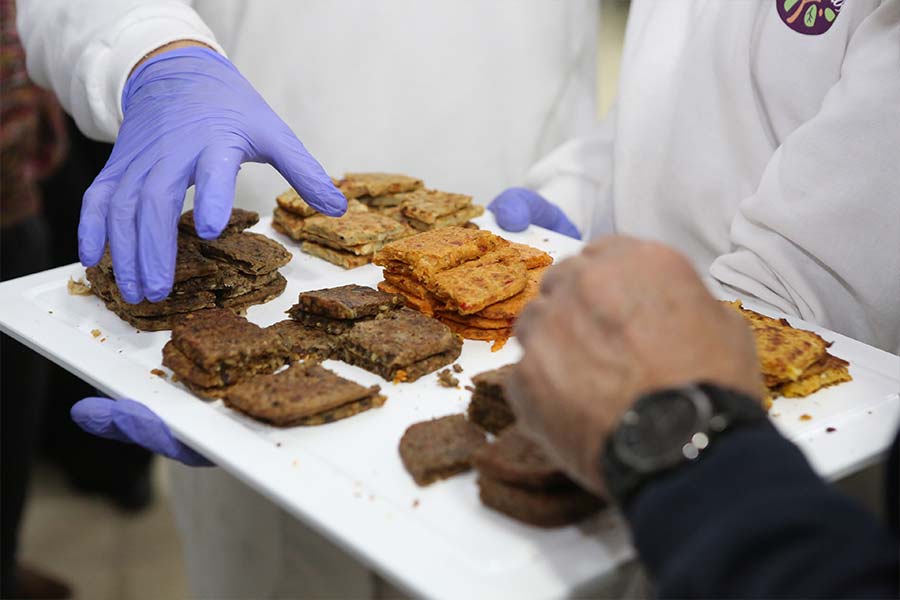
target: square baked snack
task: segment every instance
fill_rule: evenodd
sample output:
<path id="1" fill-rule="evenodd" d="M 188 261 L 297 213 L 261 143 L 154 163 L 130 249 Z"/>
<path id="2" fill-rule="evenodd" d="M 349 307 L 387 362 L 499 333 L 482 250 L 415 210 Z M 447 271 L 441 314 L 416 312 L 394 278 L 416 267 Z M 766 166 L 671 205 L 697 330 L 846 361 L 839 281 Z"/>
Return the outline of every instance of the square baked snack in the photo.
<path id="1" fill-rule="evenodd" d="M 379 395 L 379 386 L 365 387 L 343 378 L 315 363 L 296 363 L 287 369 L 274 374 L 262 375 L 234 386 L 226 391 L 224 398 L 226 405 L 258 420 L 278 426 L 305 425 L 319 425 L 345 418 L 384 404 L 386 397 Z"/>
<path id="2" fill-rule="evenodd" d="M 486 443 L 486 435 L 469 423 L 461 413 L 415 424 L 409 427 L 400 440 L 399 451 L 403 464 L 418 485 L 424 486 L 466 471 L 471 468 L 470 460 L 473 453 Z"/>
<path id="3" fill-rule="evenodd" d="M 484 505 L 524 523 L 544 528 L 559 527 L 576 523 L 605 507 L 604 501 L 577 487 L 549 490 L 535 490 L 515 486 L 481 475 L 477 479 L 480 499 Z"/>
<path id="4" fill-rule="evenodd" d="M 462 347 L 462 341 L 443 324 L 414 310 L 405 307 L 389 313 L 380 319 L 359 321 L 343 336 L 341 357 L 344 361 L 377 374 L 389 381 L 414 381 L 420 377 L 452 363 L 458 357 Z"/>
<path id="5" fill-rule="evenodd" d="M 304 222 L 303 232 L 334 243 L 341 247 L 356 246 L 369 243 L 393 240 L 405 234 L 407 230 L 405 226 L 391 218 L 371 211 L 349 212 L 338 218 L 319 215 L 309 218 Z"/>
<path id="6" fill-rule="evenodd" d="M 283 192 L 276 197 L 276 202 L 279 208 L 287 212 L 300 217 L 310 217 L 318 212 L 308 204 L 293 188 L 290 188 Z"/>
<path id="7" fill-rule="evenodd" d="M 258 223 L 259 219 L 259 213 L 238 208 L 233 208 L 229 219 L 221 235 L 237 233 L 246 229 Z M 190 236 L 196 236 L 194 216 L 194 211 L 192 210 L 182 214 L 179 220 L 179 231 Z"/>
<path id="8" fill-rule="evenodd" d="M 374 316 L 402 306 L 402 299 L 395 295 L 382 292 L 369 287 L 352 284 L 343 286 L 309 291 L 300 293 L 297 302 L 291 310 L 297 309 L 309 313 L 336 319 L 357 319 Z"/>
<path id="9" fill-rule="evenodd" d="M 320 361 L 329 359 L 335 352 L 338 341 L 336 337 L 326 332 L 316 328 L 307 326 L 295 320 L 287 319 L 271 325 L 267 329 L 275 332 L 281 339 L 282 343 L 290 353 L 292 360 L 316 359 Z"/>
<path id="10" fill-rule="evenodd" d="M 200 311 L 186 315 L 178 321 L 173 329 L 171 341 L 180 351 L 201 368 L 208 371 L 253 371 L 274 370 L 285 363 L 288 354 L 277 333 L 260 327 L 227 309 L 216 308 Z"/>
<path id="11" fill-rule="evenodd" d="M 505 380 L 512 369 L 513 365 L 506 366 L 475 375 L 472 379 L 475 388 L 468 409 L 468 419 L 492 434 L 498 434 L 515 422 L 515 417 L 505 398 Z"/>
<path id="12" fill-rule="evenodd" d="M 364 196 L 376 197 L 413 191 L 421 188 L 424 184 L 420 179 L 401 174 L 373 172 L 365 173 L 346 173 L 343 179 L 336 183 L 337 187 L 349 198 L 356 198 Z"/>
<path id="13" fill-rule="evenodd" d="M 358 268 L 371 262 L 371 255 L 359 255 L 349 251 L 340 250 L 327 246 L 306 240 L 301 243 L 301 250 L 305 253 L 321 259 L 346 269 Z"/>
<path id="14" fill-rule="evenodd" d="M 472 457 L 472 463 L 482 476 L 520 487 L 540 490 L 573 487 L 574 483 L 550 459 L 534 442 L 519 431 L 516 426 L 506 428 L 500 433 L 494 442 L 479 449 Z"/>
<path id="15" fill-rule="evenodd" d="M 434 224 L 439 218 L 456 213 L 472 204 L 472 196 L 433 190 L 422 189 L 417 191 L 408 193 L 403 195 L 404 202 L 403 209 L 405 216 L 422 222 L 426 224 Z"/>
<path id="16" fill-rule="evenodd" d="M 476 259 L 490 252 L 509 245 L 508 241 L 487 231 L 460 227 L 450 227 L 422 233 L 389 243 L 376 254 L 372 262 L 395 273 L 410 274 L 426 283 L 439 272 L 458 266 L 464 262 Z"/>
<path id="17" fill-rule="evenodd" d="M 474 314 L 491 305 L 516 295 L 525 288 L 528 280 L 524 263 L 516 251 L 509 248 L 503 248 L 445 271 L 435 274 L 428 288 L 450 308 L 463 315 Z"/>
<path id="18" fill-rule="evenodd" d="M 241 234 L 222 237 L 214 240 L 200 242 L 200 251 L 206 256 L 227 262 L 242 272 L 251 275 L 257 275 L 271 272 L 288 264 L 292 257 L 291 253 L 282 245 L 276 241 L 263 235 L 249 232 L 242 232 Z"/>

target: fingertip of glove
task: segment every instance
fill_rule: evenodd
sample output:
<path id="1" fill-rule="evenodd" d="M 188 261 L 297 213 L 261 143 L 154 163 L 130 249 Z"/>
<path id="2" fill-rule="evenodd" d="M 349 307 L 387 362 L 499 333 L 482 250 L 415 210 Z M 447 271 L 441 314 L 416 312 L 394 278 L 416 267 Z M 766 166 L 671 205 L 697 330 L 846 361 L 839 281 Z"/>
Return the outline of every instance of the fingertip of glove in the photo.
<path id="1" fill-rule="evenodd" d="M 70 417 L 78 426 L 87 431 L 93 431 L 95 423 L 99 420 L 108 421 L 111 400 L 107 398 L 89 397 L 76 402 L 70 409 Z"/>

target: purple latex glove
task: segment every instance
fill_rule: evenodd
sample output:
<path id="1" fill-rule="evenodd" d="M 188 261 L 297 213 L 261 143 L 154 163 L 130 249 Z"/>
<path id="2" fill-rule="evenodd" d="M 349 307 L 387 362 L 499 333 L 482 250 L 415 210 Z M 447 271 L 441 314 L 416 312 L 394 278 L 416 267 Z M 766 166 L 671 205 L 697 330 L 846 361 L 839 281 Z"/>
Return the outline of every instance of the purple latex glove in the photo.
<path id="1" fill-rule="evenodd" d="M 196 183 L 195 218 L 197 234 L 204 239 L 217 238 L 228 221 L 234 197 L 236 176 L 243 162 L 266 162 L 272 164 L 311 206 L 332 217 L 344 213 L 347 203 L 320 165 L 258 93 L 226 58 L 207 48 L 194 47 L 170 50 L 146 61 L 130 75 L 124 88 L 122 100 L 124 119 L 109 161 L 84 195 L 78 232 L 80 261 L 87 267 L 98 263 L 108 240 L 115 274 L 122 297 L 131 303 L 162 300 L 172 291 L 177 243 L 177 225 L 187 188 Z"/>
<path id="2" fill-rule="evenodd" d="M 496 197 L 487 207 L 494 215 L 497 223 L 504 230 L 517 232 L 525 230 L 531 223 L 576 239 L 582 239 L 579 231 L 560 208 L 550 202 L 534 191 L 523 188 L 509 188 Z"/>
<path id="3" fill-rule="evenodd" d="M 117 441 L 136 444 L 150 451 L 178 461 L 189 466 L 212 466 L 211 462 L 175 438 L 169 429 L 158 416 L 145 406 L 134 401 L 125 399 L 119 400 L 97 397 L 89 397 L 78 402 L 71 408 L 71 417 L 76 424 L 88 433 Z"/>

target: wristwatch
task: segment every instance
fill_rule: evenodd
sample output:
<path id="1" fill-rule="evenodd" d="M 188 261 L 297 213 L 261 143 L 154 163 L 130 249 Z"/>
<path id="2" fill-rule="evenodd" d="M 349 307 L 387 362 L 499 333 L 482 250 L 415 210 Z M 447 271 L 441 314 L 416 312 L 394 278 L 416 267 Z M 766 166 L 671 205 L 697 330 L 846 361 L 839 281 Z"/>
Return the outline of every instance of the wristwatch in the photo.
<path id="1" fill-rule="evenodd" d="M 619 424 L 606 441 L 602 461 L 604 480 L 613 499 L 621 506 L 625 506 L 645 483 L 663 474 L 700 459 L 716 442 L 718 438 L 739 427 L 768 421 L 767 416 L 759 401 L 745 394 L 711 384 L 703 383 L 680 388 L 663 390 L 641 396 L 623 416 Z"/>

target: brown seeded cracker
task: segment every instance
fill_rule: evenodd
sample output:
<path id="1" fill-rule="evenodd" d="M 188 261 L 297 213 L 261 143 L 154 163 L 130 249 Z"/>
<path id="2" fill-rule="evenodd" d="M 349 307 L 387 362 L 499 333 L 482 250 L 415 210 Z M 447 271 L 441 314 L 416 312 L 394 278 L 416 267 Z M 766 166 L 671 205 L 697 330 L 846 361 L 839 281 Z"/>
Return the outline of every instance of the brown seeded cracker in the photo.
<path id="1" fill-rule="evenodd" d="M 383 397 L 376 399 L 380 390 L 379 386 L 365 387 L 341 377 L 317 364 L 296 363 L 280 373 L 259 376 L 233 387 L 225 393 L 225 405 L 261 421 L 280 426 L 315 423 L 311 418 L 327 414 L 332 421 L 359 413 L 351 405 L 361 403 L 355 407 L 362 410 L 383 404 Z M 337 412 L 343 406 L 350 410 Z M 323 416 L 322 423 L 328 421 Z"/>
<path id="2" fill-rule="evenodd" d="M 352 269 L 371 263 L 371 255 L 359 255 L 349 252 L 335 249 L 308 241 L 304 241 L 301 245 L 301 250 L 305 253 L 316 257 L 346 269 Z"/>
<path id="3" fill-rule="evenodd" d="M 287 352 L 276 333 L 262 328 L 226 309 L 217 308 L 192 313 L 179 319 L 172 331 L 172 341 L 177 348 L 204 370 L 213 370 L 222 366 L 237 367 L 262 361 L 267 362 L 285 357 Z"/>
<path id="4" fill-rule="evenodd" d="M 419 234 L 389 243 L 375 255 L 373 262 L 394 272 L 411 274 L 426 283 L 438 272 L 455 267 L 466 261 L 473 260 L 502 247 L 508 246 L 509 242 L 485 230 L 475 230 L 458 227 L 449 227 Z"/>
<path id="5" fill-rule="evenodd" d="M 465 315 L 475 313 L 494 303 L 510 298 L 524 289 L 527 282 L 527 271 L 517 252 L 508 248 L 504 248 L 435 275 L 428 287 L 437 297 L 446 302 L 449 308 Z"/>
<path id="6" fill-rule="evenodd" d="M 247 274 L 256 275 L 267 273 L 280 268 L 288 264 L 292 257 L 291 253 L 278 242 L 260 234 L 245 232 L 235 235 L 226 236 L 213 240 L 200 242 L 200 250 L 204 255 L 231 263 L 234 267 Z"/>
<path id="7" fill-rule="evenodd" d="M 238 208 L 233 208 L 228 222 L 223 230 L 222 235 L 237 233 L 254 225 L 259 222 L 259 217 L 258 213 Z M 192 236 L 196 235 L 194 216 L 194 210 L 183 213 L 179 221 L 179 230 L 183 233 Z"/>
<path id="8" fill-rule="evenodd" d="M 404 225 L 388 217 L 372 212 L 348 212 L 344 216 L 336 218 L 320 215 L 308 218 L 304 224 L 303 232 L 338 243 L 341 247 L 393 240 L 405 233 L 406 229 Z"/>
<path id="9" fill-rule="evenodd" d="M 464 194 L 458 194 L 434 190 L 421 189 L 417 191 L 408 193 L 403 195 L 404 203 L 403 212 L 408 217 L 419 221 L 425 224 L 434 224 L 436 220 L 442 217 L 456 213 L 472 204 L 472 197 Z"/>
<path id="10" fill-rule="evenodd" d="M 524 435 L 516 426 L 505 428 L 492 444 L 483 447 L 472 456 L 472 463 L 479 473 L 492 479 L 520 487 L 532 489 L 548 489 L 573 486 L 572 482 L 533 441 Z"/>
<path id="11" fill-rule="evenodd" d="M 239 294 L 230 294 L 219 298 L 216 305 L 236 310 L 245 309 L 252 305 L 263 304 L 281 295 L 286 287 L 287 281 L 281 274 L 276 272 L 274 279 L 267 283 L 255 289 Z"/>
<path id="12" fill-rule="evenodd" d="M 187 312 L 215 306 L 215 295 L 210 292 L 199 292 L 189 295 L 173 295 L 162 301 L 154 303 L 144 300 L 136 304 L 128 304 L 122 299 L 117 286 L 111 275 L 106 273 L 97 267 L 91 267 L 86 270 L 86 275 L 91 284 L 91 289 L 93 293 L 105 301 L 114 303 L 118 305 L 118 312 L 124 312 L 135 317 L 159 317 L 174 314 Z"/>
<path id="13" fill-rule="evenodd" d="M 402 300 L 395 295 L 383 293 L 372 288 L 353 284 L 338 287 L 308 291 L 300 293 L 295 308 L 310 313 L 324 316 L 334 319 L 356 319 L 373 316 L 389 311 L 400 306 Z"/>
<path id="14" fill-rule="evenodd" d="M 375 197 L 413 191 L 422 187 L 423 183 L 420 179 L 400 174 L 371 172 L 369 173 L 346 173 L 343 179 L 337 184 L 340 190 L 349 192 L 351 198 L 366 195 Z"/>
<path id="15" fill-rule="evenodd" d="M 461 341 L 443 324 L 411 309 L 402 308 L 388 314 L 384 318 L 357 322 L 342 338 L 342 357 L 345 362 L 364 368 L 392 381 L 401 370 L 406 372 L 407 381 L 413 381 L 425 374 L 452 363 L 460 355 Z"/>
<path id="16" fill-rule="evenodd" d="M 454 226 L 462 226 L 467 224 L 471 219 L 476 218 L 484 214 L 484 207 L 479 205 L 472 205 L 462 209 L 455 213 L 439 217 L 432 223 L 425 223 L 416 219 L 409 217 L 408 222 L 413 228 L 419 231 L 423 231 Z"/>
<path id="17" fill-rule="evenodd" d="M 335 351 L 338 341 L 335 336 L 316 328 L 307 326 L 295 320 L 289 319 L 275 323 L 267 328 L 279 335 L 284 346 L 290 351 L 292 360 L 312 359 L 323 360 L 329 359 Z"/>
<path id="18" fill-rule="evenodd" d="M 468 423 L 463 415 L 459 414 L 414 424 L 408 428 L 400 440 L 399 451 L 403 464 L 418 485 L 424 486 L 470 469 L 470 458 L 476 450 L 486 443 L 485 435 L 472 425 Z"/>
<path id="19" fill-rule="evenodd" d="M 579 522 L 602 508 L 606 505 L 602 500 L 576 487 L 560 490 L 550 490 L 542 491 L 525 489 L 507 484 L 482 475 L 478 479 L 479 495 L 483 504 L 521 522 L 540 527 L 558 527 Z"/>

